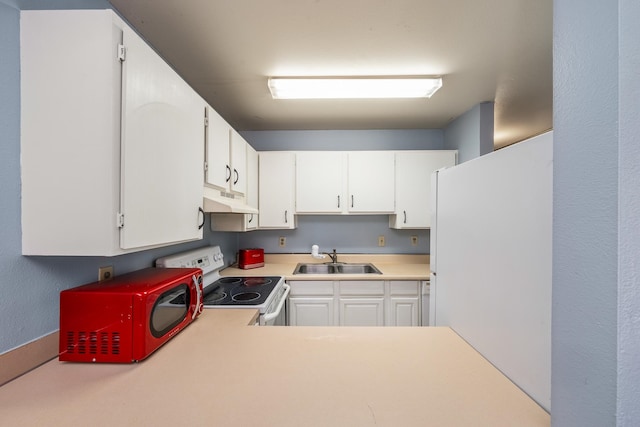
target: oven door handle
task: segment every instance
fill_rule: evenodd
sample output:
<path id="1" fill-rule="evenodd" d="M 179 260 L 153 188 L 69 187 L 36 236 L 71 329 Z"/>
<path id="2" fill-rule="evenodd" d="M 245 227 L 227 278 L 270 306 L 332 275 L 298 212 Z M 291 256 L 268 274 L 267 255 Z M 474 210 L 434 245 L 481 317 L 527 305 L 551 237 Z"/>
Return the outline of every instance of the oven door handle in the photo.
<path id="1" fill-rule="evenodd" d="M 273 313 L 265 314 L 263 318 L 264 322 L 266 323 L 274 319 L 279 315 L 290 292 L 290 286 L 284 282 L 283 286 L 285 290 L 279 303 L 276 309 Z"/>

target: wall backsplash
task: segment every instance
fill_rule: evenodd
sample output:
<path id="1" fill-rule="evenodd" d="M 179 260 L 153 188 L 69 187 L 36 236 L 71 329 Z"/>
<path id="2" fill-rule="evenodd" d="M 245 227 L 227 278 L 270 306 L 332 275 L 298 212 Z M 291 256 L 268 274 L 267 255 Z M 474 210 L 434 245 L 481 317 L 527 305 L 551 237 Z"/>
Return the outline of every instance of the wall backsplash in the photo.
<path id="1" fill-rule="evenodd" d="M 381 253 L 424 254 L 429 253 L 429 230 L 397 230 L 389 228 L 388 215 L 297 215 L 298 228 L 291 230 L 262 230 L 239 234 L 238 242 L 239 248 L 256 247 L 261 247 L 268 253 L 303 253 L 310 252 L 313 244 L 319 245 L 321 252 L 328 252 L 335 248 L 338 253 Z M 385 247 L 378 247 L 378 239 L 381 235 L 385 236 Z M 279 247 L 279 237 L 286 237 L 286 247 Z M 411 236 L 418 236 L 418 243 L 415 247 L 411 245 Z"/>

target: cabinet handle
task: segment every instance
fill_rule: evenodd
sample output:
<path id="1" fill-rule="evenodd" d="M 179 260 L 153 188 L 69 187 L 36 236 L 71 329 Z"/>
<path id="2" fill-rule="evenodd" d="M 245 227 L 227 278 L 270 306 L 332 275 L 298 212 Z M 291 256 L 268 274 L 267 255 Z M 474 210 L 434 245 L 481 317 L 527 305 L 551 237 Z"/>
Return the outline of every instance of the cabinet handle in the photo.
<path id="1" fill-rule="evenodd" d="M 337 207 L 340 208 L 340 195 L 338 195 L 337 198 Z"/>
<path id="2" fill-rule="evenodd" d="M 404 215 L 404 222 L 406 225 L 407 221 L 407 216 L 406 211 L 407 210 L 403 211 Z"/>
<path id="3" fill-rule="evenodd" d="M 248 222 L 249 223 L 251 223 L 253 219 L 253 216 L 255 215 L 251 214 L 250 215 Z"/>
<path id="4" fill-rule="evenodd" d="M 354 197 L 355 196 L 351 195 L 351 206 L 353 209 L 354 205 Z"/>
<path id="5" fill-rule="evenodd" d="M 231 178 L 231 169 L 229 165 L 226 165 L 227 176 L 226 177 L 226 182 L 229 182 Z"/>
<path id="6" fill-rule="evenodd" d="M 205 221 L 205 213 L 201 206 L 200 208 L 199 206 L 198 210 L 200 215 L 201 212 L 202 216 L 202 221 L 198 227 L 198 229 L 202 229 L 204 227 Z"/>
<path id="7" fill-rule="evenodd" d="M 234 168 L 234 174 L 235 178 L 233 183 L 234 185 L 238 183 L 239 177 L 238 171 Z"/>
<path id="8" fill-rule="evenodd" d="M 285 224 L 288 223 L 288 212 L 286 209 L 284 215 Z"/>

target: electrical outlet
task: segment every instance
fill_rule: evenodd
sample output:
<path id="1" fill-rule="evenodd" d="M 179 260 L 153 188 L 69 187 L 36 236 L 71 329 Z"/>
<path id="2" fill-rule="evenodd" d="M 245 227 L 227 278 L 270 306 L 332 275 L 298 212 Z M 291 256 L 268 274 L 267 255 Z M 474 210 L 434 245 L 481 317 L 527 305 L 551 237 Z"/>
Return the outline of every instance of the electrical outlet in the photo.
<path id="1" fill-rule="evenodd" d="M 411 245 L 413 246 L 417 246 L 418 244 L 418 236 L 411 236 Z"/>
<path id="2" fill-rule="evenodd" d="M 385 246 L 385 237 L 384 235 L 380 235 L 378 238 L 378 246 L 381 247 Z"/>
<path id="3" fill-rule="evenodd" d="M 113 266 L 107 266 L 105 267 L 99 267 L 98 276 L 98 280 L 101 281 L 108 280 L 112 278 L 113 276 Z"/>
<path id="4" fill-rule="evenodd" d="M 284 237 L 279 237 L 279 246 L 281 247 L 285 247 L 286 245 L 286 238 Z"/>

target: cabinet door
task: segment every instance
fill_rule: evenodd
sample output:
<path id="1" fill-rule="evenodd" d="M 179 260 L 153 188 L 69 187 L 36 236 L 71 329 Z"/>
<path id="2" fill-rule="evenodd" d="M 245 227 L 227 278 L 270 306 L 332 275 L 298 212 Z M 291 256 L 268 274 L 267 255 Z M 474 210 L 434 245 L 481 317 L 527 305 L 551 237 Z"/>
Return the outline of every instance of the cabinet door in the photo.
<path id="1" fill-rule="evenodd" d="M 247 144 L 247 168 L 246 172 L 247 178 L 247 184 L 246 201 L 248 206 L 258 209 L 258 153 L 251 145 Z M 258 226 L 258 214 L 244 214 L 246 227 L 247 230 L 255 230 Z"/>
<path id="2" fill-rule="evenodd" d="M 389 281 L 389 286 L 388 315 L 386 321 L 387 326 L 420 326 L 420 300 L 422 285 L 420 281 Z"/>
<path id="3" fill-rule="evenodd" d="M 121 63 L 117 56 L 118 46 L 122 41 L 122 29 L 113 24 L 118 20 L 110 10 L 22 10 L 20 14 L 20 126 L 20 151 L 22 238 L 22 253 L 26 255 L 99 256 L 126 253 L 120 247 L 120 231 L 116 225 L 116 216 L 120 208 L 120 197 Z"/>
<path id="4" fill-rule="evenodd" d="M 421 326 L 428 326 L 432 324 L 430 319 L 431 315 L 430 302 L 430 281 L 422 281 L 421 284 L 422 291 L 421 304 Z"/>
<path id="5" fill-rule="evenodd" d="M 238 132 L 231 128 L 231 152 L 230 161 L 232 173 L 231 175 L 230 188 L 233 193 L 244 195 L 247 190 L 247 143 Z"/>
<path id="6" fill-rule="evenodd" d="M 230 191 L 230 184 L 232 176 L 232 172 L 230 162 L 230 137 L 231 127 L 213 108 L 207 107 L 208 122 L 206 139 L 207 143 L 206 152 L 207 167 L 206 178 L 206 183 L 210 185 L 225 191 Z"/>
<path id="7" fill-rule="evenodd" d="M 340 152 L 317 152 L 296 152 L 296 213 L 341 213 L 346 205 L 344 190 L 345 177 L 344 173 L 344 164 L 345 154 Z"/>
<path id="8" fill-rule="evenodd" d="M 394 152 L 388 151 L 382 152 L 348 152 L 348 206 L 349 212 L 360 213 L 393 213 L 395 204 L 394 192 L 395 188 L 395 163 Z"/>
<path id="9" fill-rule="evenodd" d="M 389 314 L 387 324 L 389 326 L 420 326 L 419 297 L 397 297 L 391 296 L 390 299 Z"/>
<path id="10" fill-rule="evenodd" d="M 430 177 L 434 171 L 441 168 L 455 165 L 456 159 L 456 151 L 409 151 L 405 152 L 396 152 L 396 205 L 395 216 L 390 217 L 390 226 L 394 228 L 421 229 L 430 227 L 431 191 Z"/>
<path id="11" fill-rule="evenodd" d="M 295 159 L 293 152 L 260 152 L 259 157 L 259 228 L 288 229 L 295 228 L 295 220 L 294 213 L 295 203 L 294 199 Z"/>
<path id="12" fill-rule="evenodd" d="M 362 297 L 358 298 L 348 297 L 341 297 L 339 302 L 340 306 L 340 326 L 384 326 L 384 297 Z"/>
<path id="13" fill-rule="evenodd" d="M 333 297 L 289 297 L 289 326 L 334 326 L 334 301 Z"/>
<path id="14" fill-rule="evenodd" d="M 205 103 L 188 84 L 145 43 L 141 38 L 127 27 L 122 35 L 127 57 L 123 62 L 121 166 L 121 213 L 124 223 L 121 229 L 121 247 L 125 249 L 170 243 L 202 238 L 202 231 L 198 225 L 204 220 L 198 210 L 202 204 L 202 181 L 204 114 Z"/>
<path id="15" fill-rule="evenodd" d="M 339 305 L 340 309 L 339 316 L 341 326 L 384 326 L 384 321 L 385 281 L 339 281 L 339 295 L 340 293 Z"/>

